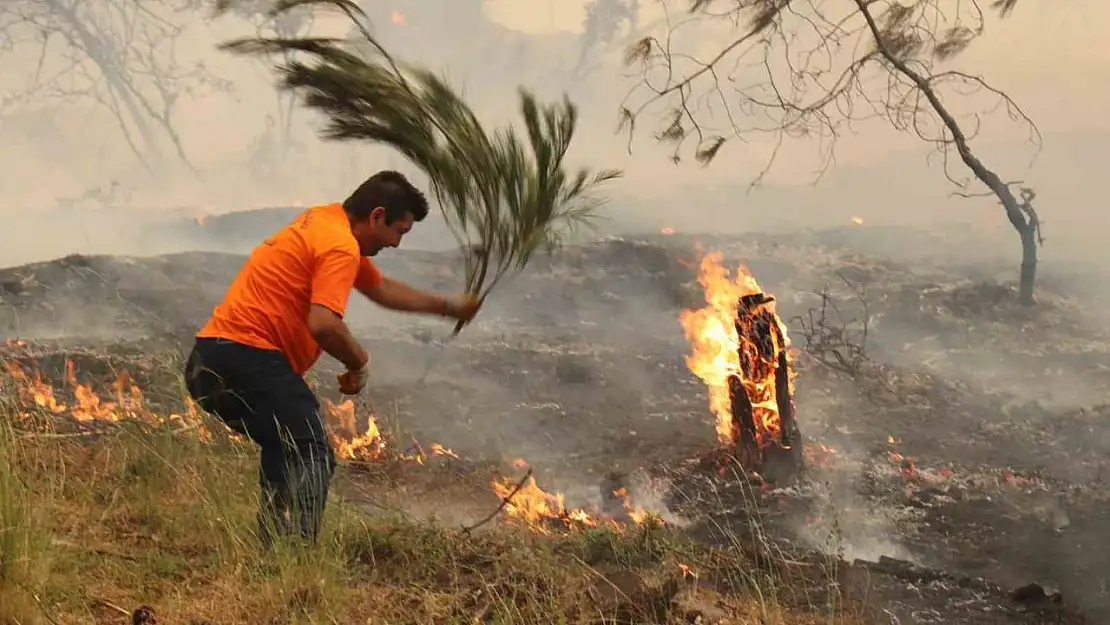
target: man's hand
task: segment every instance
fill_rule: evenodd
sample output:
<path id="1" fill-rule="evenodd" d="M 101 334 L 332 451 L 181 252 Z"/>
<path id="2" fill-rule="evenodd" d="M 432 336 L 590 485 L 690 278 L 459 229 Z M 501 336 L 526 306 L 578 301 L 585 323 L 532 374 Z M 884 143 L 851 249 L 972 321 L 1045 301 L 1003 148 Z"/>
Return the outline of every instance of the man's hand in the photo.
<path id="1" fill-rule="evenodd" d="M 345 395 L 356 395 L 360 393 L 365 386 L 369 376 L 369 360 L 367 363 L 360 368 L 355 370 L 349 369 L 343 373 L 337 376 L 341 393 Z"/>
<path id="2" fill-rule="evenodd" d="M 470 293 L 465 293 L 445 298 L 444 315 L 457 319 L 465 324 L 472 320 L 481 306 L 481 302 L 478 297 Z"/>

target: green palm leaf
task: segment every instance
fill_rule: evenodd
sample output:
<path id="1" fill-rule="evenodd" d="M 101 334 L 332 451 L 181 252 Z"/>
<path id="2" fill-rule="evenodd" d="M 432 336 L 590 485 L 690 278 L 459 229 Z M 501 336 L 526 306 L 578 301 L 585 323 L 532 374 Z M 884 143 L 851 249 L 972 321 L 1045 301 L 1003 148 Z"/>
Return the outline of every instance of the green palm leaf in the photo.
<path id="1" fill-rule="evenodd" d="M 371 35 L 362 23 L 366 16 L 352 0 L 278 0 L 271 10 L 271 15 L 305 5 L 327 6 L 347 14 L 364 41 L 358 42 L 328 38 L 265 39 L 251 38 L 229 42 L 221 47 L 234 53 L 259 55 L 297 52 L 308 59 L 280 63 L 281 86 L 301 92 L 305 104 L 324 113 L 328 122 L 322 133 L 326 139 L 363 141 L 390 146 L 425 173 L 448 226 L 464 251 L 466 289 L 483 300 L 507 273 L 522 270 L 537 249 L 558 245 L 568 233 L 591 221 L 604 199 L 593 193 L 601 185 L 623 175 L 619 170 L 594 171 L 584 168 L 570 172 L 564 162 L 579 119 L 577 108 L 566 98 L 555 104 L 540 103 L 532 93 L 522 88 L 519 92 L 523 131 L 508 125 L 487 131 L 469 105 L 440 77 L 429 70 L 397 62 Z M 234 0 L 219 0 L 219 10 L 227 10 Z"/>

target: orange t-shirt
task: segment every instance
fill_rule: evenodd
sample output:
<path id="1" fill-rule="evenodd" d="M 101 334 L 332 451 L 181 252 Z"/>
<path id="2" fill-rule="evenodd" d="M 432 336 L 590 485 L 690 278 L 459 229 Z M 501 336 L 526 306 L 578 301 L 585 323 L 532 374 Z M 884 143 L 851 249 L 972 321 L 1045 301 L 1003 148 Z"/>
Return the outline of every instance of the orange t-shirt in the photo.
<path id="1" fill-rule="evenodd" d="M 309 331 L 307 317 L 311 304 L 323 305 L 340 316 L 344 315 L 352 288 L 369 289 L 380 283 L 382 276 L 369 259 L 360 255 L 358 243 L 352 234 L 347 216 L 341 203 L 312 207 L 254 249 L 209 320 L 197 334 L 197 338 L 222 338 L 258 348 L 279 350 L 286 356 L 295 372 L 302 375 L 312 367 L 322 350 Z"/>

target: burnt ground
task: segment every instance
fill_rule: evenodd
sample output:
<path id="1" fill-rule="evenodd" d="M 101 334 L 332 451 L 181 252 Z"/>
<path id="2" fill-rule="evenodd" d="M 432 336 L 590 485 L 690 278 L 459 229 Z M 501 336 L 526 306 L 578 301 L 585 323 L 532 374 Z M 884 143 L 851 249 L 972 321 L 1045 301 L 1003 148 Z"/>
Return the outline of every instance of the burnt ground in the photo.
<path id="1" fill-rule="evenodd" d="M 541 258 L 494 296 L 477 321 L 451 342 L 444 322 L 406 317 L 356 303 L 348 318 L 375 358 L 368 404 L 400 440 L 440 441 L 466 459 L 455 469 L 411 470 L 393 480 L 405 487 L 388 493 L 370 478 L 349 477 L 372 501 L 454 519 L 487 512 L 497 502 L 487 487 L 495 464 L 522 457 L 536 468 L 541 487 L 566 493 L 569 505 L 597 506 L 600 483 L 611 473 L 633 476 L 635 498 L 709 540 L 757 540 L 785 551 L 803 573 L 841 556 L 840 583 L 849 594 L 867 594 L 881 623 L 1103 622 L 1110 614 L 1104 534 L 1110 515 L 1104 493 L 1110 444 L 1106 331 L 1065 284 L 1048 275 L 1034 309 L 1017 306 L 1012 290 L 982 266 L 967 271 L 917 261 L 909 265 L 862 255 L 809 234 L 777 237 L 610 239 Z M 677 320 L 680 310 L 701 304 L 695 271 L 702 249 L 722 249 L 730 267 L 742 260 L 777 299 L 796 347 L 820 337 L 795 318 L 821 306 L 815 292 L 826 286 L 840 313 L 834 322 L 858 344 L 867 318 L 867 360 L 856 370 L 840 371 L 803 352 L 798 358 L 797 407 L 811 465 L 800 483 L 787 487 L 753 485 L 702 461 L 716 445 L 704 387 L 684 366 L 687 345 Z M 114 367 L 131 368 L 141 382 L 172 382 L 191 333 L 204 319 L 243 260 L 234 254 L 185 253 L 155 257 L 74 257 L 0 271 L 0 338 L 30 339 L 14 356 L 37 360 L 41 368 L 59 373 L 66 359 L 75 359 L 80 376 L 105 381 Z M 386 272 L 424 287 L 451 290 L 459 283 L 454 256 L 446 254 L 395 251 L 380 261 Z M 1064 603 L 1043 608 L 1009 600 L 1009 590 L 1033 582 L 1062 592 Z M 321 394 L 334 399 L 327 361 L 320 365 Z"/>

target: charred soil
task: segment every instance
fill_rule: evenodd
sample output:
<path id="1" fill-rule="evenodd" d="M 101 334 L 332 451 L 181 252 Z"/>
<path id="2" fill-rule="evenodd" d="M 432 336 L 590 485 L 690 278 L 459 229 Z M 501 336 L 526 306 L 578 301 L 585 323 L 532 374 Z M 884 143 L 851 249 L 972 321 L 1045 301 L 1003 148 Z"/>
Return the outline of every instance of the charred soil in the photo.
<path id="1" fill-rule="evenodd" d="M 738 543 L 753 568 L 774 567 L 777 579 L 802 581 L 785 587 L 783 602 L 812 606 L 827 600 L 831 581 L 846 602 L 871 606 L 867 622 L 970 623 L 1089 622 L 1110 617 L 1103 529 L 1107 522 L 1108 409 L 1088 389 L 1110 388 L 1106 336 L 1077 300 L 1045 293 L 1034 310 L 1018 307 L 1005 284 L 955 279 L 949 268 L 902 265 L 794 238 L 607 240 L 541 259 L 491 300 L 476 322 L 453 341 L 444 342 L 449 326 L 355 306 L 348 317 L 374 357 L 374 377 L 366 404 L 399 448 L 439 441 L 460 456 L 414 466 L 352 469 L 343 475 L 344 492 L 368 509 L 475 518 L 498 506 L 489 483 L 523 457 L 545 490 L 564 492 L 568 506 L 599 506 L 601 484 L 615 475 L 636 477 L 632 498 L 673 518 L 672 524 L 707 544 Z M 3 359 L 40 369 L 49 380 L 65 380 L 67 361 L 78 379 L 106 386 L 123 368 L 146 393 L 160 410 L 182 410 L 176 367 L 192 335 L 243 261 L 235 255 L 188 253 L 153 258 L 75 257 L 0 271 L 0 326 L 8 342 Z M 681 310 L 704 305 L 696 264 L 709 247 L 723 250 L 730 266 L 743 262 L 776 299 L 795 346 L 797 420 L 806 442 L 806 472 L 794 485 L 763 484 L 708 459 L 718 447 L 705 387 L 685 366 L 689 348 L 678 321 Z M 853 369 L 805 352 L 807 337 L 795 319 L 820 306 L 820 291 L 837 303 L 837 323 L 858 344 L 867 320 L 866 354 Z M 382 269 L 424 287 L 449 290 L 458 284 L 453 255 L 397 253 Z M 337 402 L 329 362 L 316 371 L 321 396 Z M 1049 589 L 1044 598 L 1014 600 L 1010 593 L 1034 581 Z"/>

